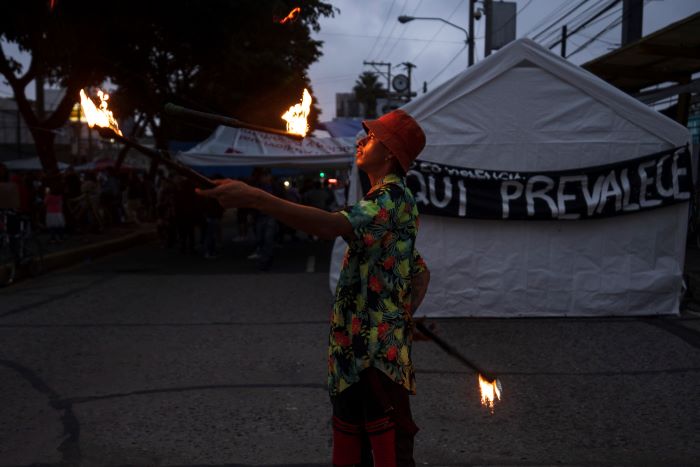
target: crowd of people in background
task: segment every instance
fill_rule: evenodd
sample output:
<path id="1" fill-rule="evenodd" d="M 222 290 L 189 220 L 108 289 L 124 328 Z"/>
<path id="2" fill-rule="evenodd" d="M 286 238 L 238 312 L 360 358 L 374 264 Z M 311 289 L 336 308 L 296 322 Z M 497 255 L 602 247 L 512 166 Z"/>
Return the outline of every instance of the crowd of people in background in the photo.
<path id="1" fill-rule="evenodd" d="M 61 243 L 67 236 L 86 233 L 97 234 L 115 225 L 155 223 L 160 241 L 164 247 L 178 250 L 183 253 L 198 253 L 208 259 L 216 258 L 223 242 L 222 219 L 225 212 L 215 200 L 198 196 L 190 179 L 160 170 L 153 178 L 140 171 L 118 171 L 112 166 L 98 172 L 76 172 L 70 169 L 55 175 L 32 172 L 11 173 L 0 162 L 0 183 L 15 184 L 18 204 L 13 209 L 30 220 L 34 229 L 48 232 L 49 243 Z M 247 258 L 256 260 L 259 270 L 269 270 L 272 265 L 274 246 L 303 236 L 270 217 L 251 209 L 236 210 L 236 233 L 231 240 L 255 244 L 255 249 Z M 274 177 L 268 168 L 255 168 L 246 182 L 292 202 L 305 204 L 329 211 L 341 208 L 345 201 L 336 197 L 326 181 L 301 177 L 295 180 Z"/>

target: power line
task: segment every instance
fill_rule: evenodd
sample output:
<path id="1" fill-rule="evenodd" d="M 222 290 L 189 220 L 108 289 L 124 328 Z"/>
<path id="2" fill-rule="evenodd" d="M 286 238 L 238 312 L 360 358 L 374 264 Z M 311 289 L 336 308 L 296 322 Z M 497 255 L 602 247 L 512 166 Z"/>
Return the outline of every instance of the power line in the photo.
<path id="1" fill-rule="evenodd" d="M 574 8 L 570 10 L 561 16 L 560 17 L 538 33 L 534 35 L 531 39 L 535 41 L 539 38 L 545 33 L 549 31 L 549 30 L 571 14 L 576 10 L 583 5 L 589 1 L 587 0 L 582 0 L 581 2 L 574 6 Z"/>
<path id="2" fill-rule="evenodd" d="M 378 38 L 383 39 L 387 38 L 389 36 L 382 36 L 368 35 L 345 33 L 319 32 L 318 35 L 325 35 L 347 37 L 363 38 L 374 39 Z M 431 39 L 420 38 L 416 37 L 409 37 L 407 38 L 402 38 L 403 41 L 426 42 L 432 42 Z M 461 44 L 465 41 L 451 40 L 432 40 L 433 42 L 440 43 Z"/>
<path id="3" fill-rule="evenodd" d="M 603 43 L 616 47 L 620 47 L 620 42 L 614 42 L 609 40 L 598 38 L 600 37 L 595 36 L 596 40 Z M 592 39 L 594 36 L 589 35 L 579 32 L 578 35 L 586 39 Z"/>
<path id="4" fill-rule="evenodd" d="M 569 58 L 583 50 L 596 40 L 601 35 L 605 34 L 613 28 L 621 24 L 622 22 L 622 17 L 614 20 L 605 28 L 585 42 L 575 50 L 572 53 L 568 54 L 566 58 Z"/>
<path id="5" fill-rule="evenodd" d="M 407 30 L 407 28 L 402 28 L 402 32 L 398 39 L 397 39 L 392 47 L 386 55 L 387 57 L 391 57 L 392 52 L 393 52 L 398 44 L 403 40 L 404 40 L 403 37 Z M 423 0 L 419 0 L 418 4 L 417 5 L 413 10 L 410 16 L 415 16 L 416 13 L 423 2 Z"/>
<path id="6" fill-rule="evenodd" d="M 389 33 L 388 32 L 387 38 L 384 43 L 380 49 L 375 55 L 375 60 L 379 60 L 381 54 L 386 47 L 396 28 L 398 24 L 398 21 L 394 21 Z M 404 0 L 403 6 L 400 8 L 399 15 L 403 14 L 407 4 L 408 0 Z"/>
<path id="7" fill-rule="evenodd" d="M 396 0 L 392 0 L 392 3 L 390 7 L 384 22 L 381 28 L 380 29 L 380 34 L 386 25 L 387 22 L 391 16 L 391 12 L 393 9 L 394 5 L 396 2 Z M 367 58 L 369 58 L 373 52 L 376 46 L 380 36 L 381 35 L 378 35 L 376 40 L 371 48 L 369 53 L 367 54 Z"/>
<path id="8" fill-rule="evenodd" d="M 607 14 L 602 16 L 589 24 L 588 27 L 590 27 L 608 18 L 613 15 L 617 14 L 618 13 L 622 14 L 622 7 L 621 5 L 619 10 L 614 9 L 612 10 Z"/>
<path id="9" fill-rule="evenodd" d="M 563 10 L 566 6 L 571 4 L 574 0 L 570 0 L 561 4 L 538 22 L 538 23 L 531 28 L 527 33 L 523 34 L 523 37 L 527 37 L 534 31 L 538 29 L 558 13 L 559 11 Z"/>
<path id="10" fill-rule="evenodd" d="M 444 22 L 438 29 L 432 37 L 418 53 L 410 62 L 415 63 L 419 56 L 421 56 L 428 47 L 430 43 L 434 41 L 437 36 L 442 30 L 446 25 Z M 448 18 L 449 22 L 462 5 L 463 5 L 466 0 L 461 0 L 456 6 Z"/>
<path id="11" fill-rule="evenodd" d="M 596 14 L 599 8 L 604 7 L 606 0 L 596 0 L 596 2 L 567 21 L 566 22 L 568 30 L 573 30 L 581 24 L 582 24 Z M 544 44 L 558 37 L 560 33 L 560 28 L 557 23 L 556 27 L 552 27 L 550 31 L 539 39 L 539 43 Z M 560 24 L 564 22 L 563 19 Z M 589 12 L 593 11 L 593 13 Z"/>
<path id="12" fill-rule="evenodd" d="M 448 62 L 446 66 L 437 73 L 428 83 L 428 84 L 432 84 L 432 82 L 442 74 L 462 53 L 466 48 L 468 46 L 465 44 L 452 59 Z"/>
<path id="13" fill-rule="evenodd" d="M 574 55 L 583 50 L 596 40 L 600 40 L 599 37 L 604 34 L 608 32 L 621 24 L 632 12 L 631 8 L 627 13 L 622 15 L 618 18 L 614 20 L 610 23 L 604 28 L 591 38 L 576 49 L 575 51 L 568 55 L 567 59 L 568 58 Z M 647 5 L 651 0 L 645 0 L 644 4 L 643 6 Z"/>
<path id="14" fill-rule="evenodd" d="M 609 5 L 589 19 L 571 31 L 568 35 L 574 35 L 579 31 L 585 28 L 588 24 L 602 15 L 608 11 L 617 4 L 621 0 L 613 0 Z M 562 42 L 562 38 L 561 38 L 555 42 L 548 47 L 550 50 L 555 47 Z"/>

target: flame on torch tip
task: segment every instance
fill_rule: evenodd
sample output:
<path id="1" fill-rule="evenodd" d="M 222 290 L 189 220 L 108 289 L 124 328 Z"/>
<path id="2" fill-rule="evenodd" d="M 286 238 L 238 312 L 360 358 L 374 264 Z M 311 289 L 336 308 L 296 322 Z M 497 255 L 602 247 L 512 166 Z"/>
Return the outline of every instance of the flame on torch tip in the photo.
<path id="1" fill-rule="evenodd" d="M 481 394 L 481 404 L 486 407 L 487 407 L 493 412 L 494 408 L 494 404 L 496 399 L 500 400 L 501 398 L 502 387 L 500 381 L 497 379 L 493 381 L 489 381 L 485 379 L 479 373 L 479 383 Z"/>
<path id="2" fill-rule="evenodd" d="M 297 17 L 301 11 L 301 7 L 294 7 L 296 8 L 292 9 L 288 15 L 279 21 L 279 24 L 284 24 L 288 22 L 295 21 Z"/>
<path id="3" fill-rule="evenodd" d="M 311 109 L 312 99 L 307 89 L 304 89 L 303 95 L 301 103 L 293 105 L 280 117 L 287 122 L 287 132 L 300 135 L 305 137 L 309 129 L 307 119 Z"/>
<path id="4" fill-rule="evenodd" d="M 80 92 L 81 104 L 83 112 L 90 128 L 97 126 L 112 129 L 117 135 L 123 136 L 114 117 L 112 112 L 108 108 L 109 95 L 98 89 L 98 97 L 100 100 L 99 109 L 94 103 L 86 94 L 82 88 Z"/>

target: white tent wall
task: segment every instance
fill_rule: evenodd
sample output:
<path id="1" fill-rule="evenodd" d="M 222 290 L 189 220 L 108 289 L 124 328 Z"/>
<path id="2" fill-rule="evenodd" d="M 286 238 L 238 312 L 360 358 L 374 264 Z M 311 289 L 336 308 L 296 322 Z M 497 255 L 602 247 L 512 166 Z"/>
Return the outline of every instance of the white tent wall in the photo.
<path id="1" fill-rule="evenodd" d="M 348 168 L 353 161 L 354 147 L 352 138 L 305 138 L 299 141 L 283 136 L 269 134 L 251 130 L 219 126 L 209 138 L 187 151 L 181 152 L 176 156 L 179 161 L 195 168 L 204 166 L 217 167 L 232 167 L 255 166 L 304 168 L 308 169 L 319 168 Z"/>
<path id="2" fill-rule="evenodd" d="M 431 287 L 418 314 L 435 317 L 474 316 L 486 317 L 651 315 L 679 313 L 688 207 L 687 202 L 640 213 L 595 220 L 569 221 L 487 221 L 422 215 L 417 247 L 432 271 Z M 546 171 L 582 168 L 627 160 L 688 143 L 689 131 L 585 71 L 555 56 L 529 40 L 519 40 L 403 108 L 418 120 L 426 132 L 427 144 L 419 159 L 464 167 L 516 171 Z M 331 287 L 335 284 L 342 245 L 337 244 L 332 266 Z"/>

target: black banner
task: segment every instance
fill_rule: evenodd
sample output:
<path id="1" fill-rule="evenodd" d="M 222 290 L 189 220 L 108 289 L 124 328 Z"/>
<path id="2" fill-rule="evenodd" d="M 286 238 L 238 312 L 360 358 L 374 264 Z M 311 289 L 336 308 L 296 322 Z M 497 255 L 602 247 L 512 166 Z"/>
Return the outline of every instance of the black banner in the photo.
<path id="1" fill-rule="evenodd" d="M 690 152 L 686 146 L 669 150 L 618 163 L 567 171 L 529 172 L 511 172 L 463 168 L 429 162 L 415 161 L 407 174 L 407 184 L 414 194 L 420 213 L 456 217 L 485 219 L 544 220 L 558 219 L 565 220 L 598 218 L 646 210 L 689 200 L 692 188 Z"/>

